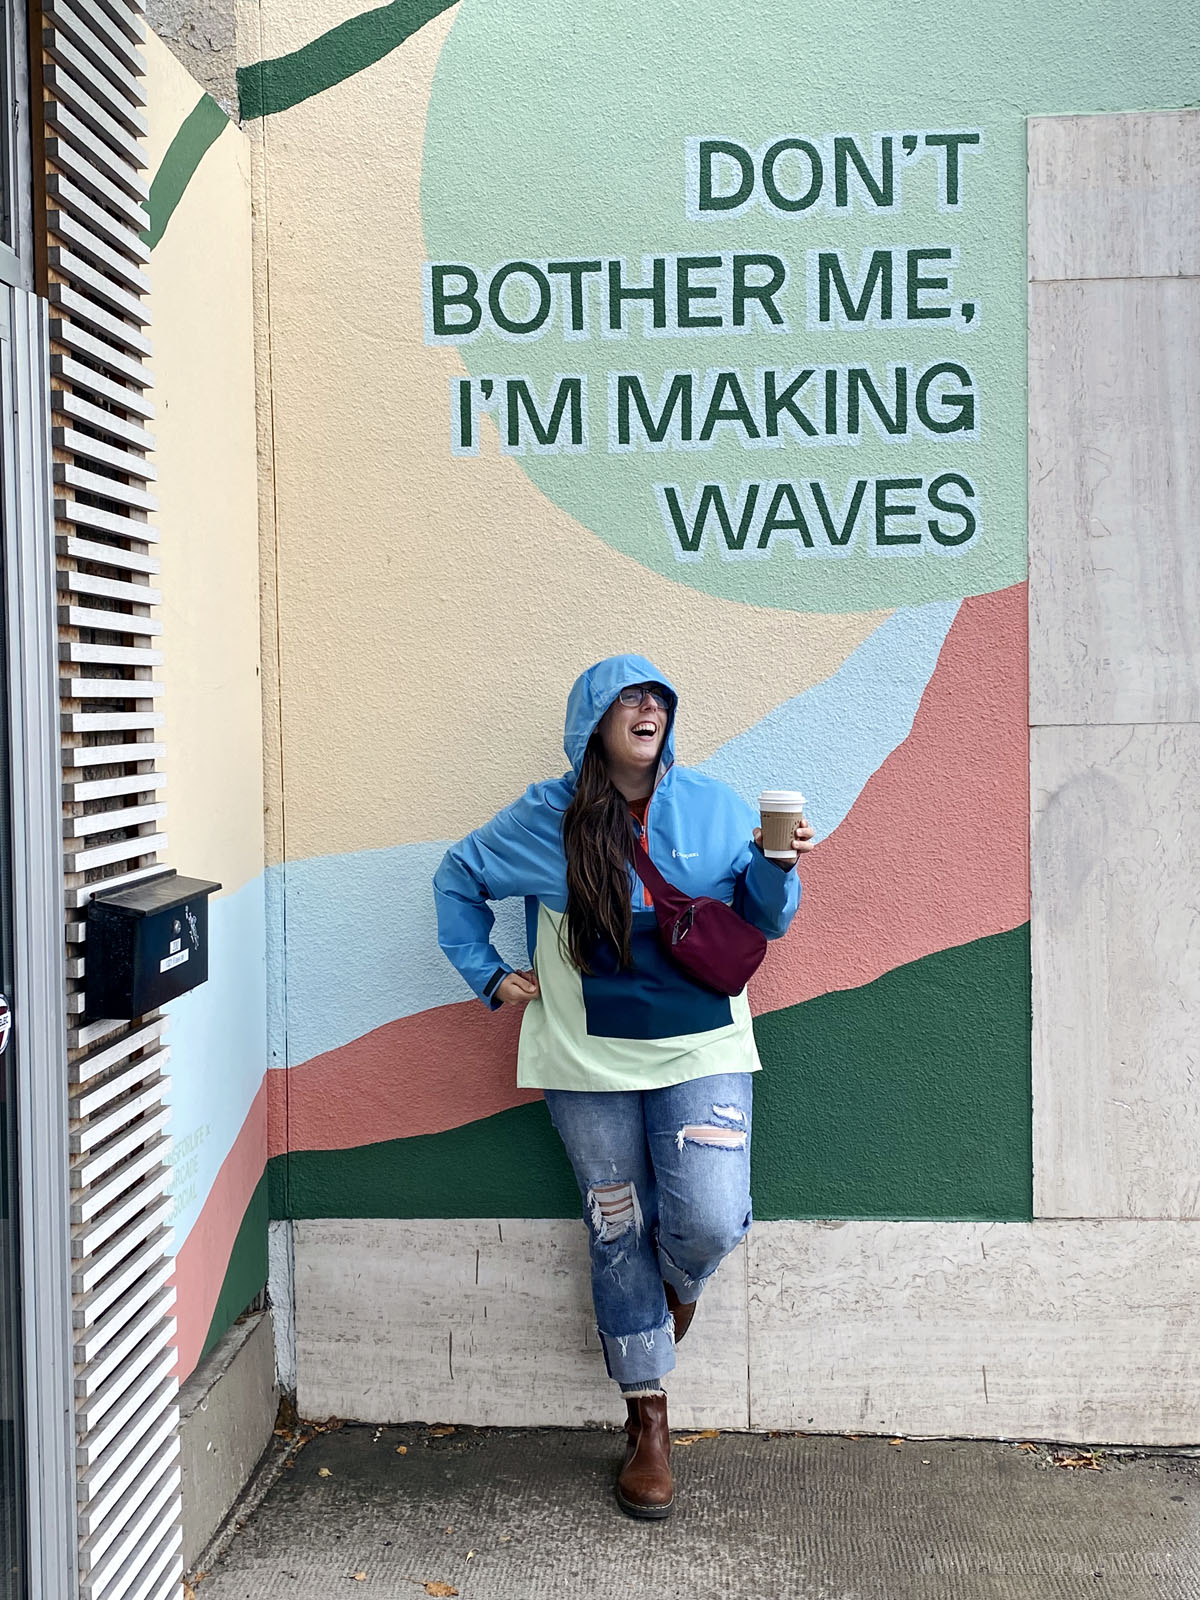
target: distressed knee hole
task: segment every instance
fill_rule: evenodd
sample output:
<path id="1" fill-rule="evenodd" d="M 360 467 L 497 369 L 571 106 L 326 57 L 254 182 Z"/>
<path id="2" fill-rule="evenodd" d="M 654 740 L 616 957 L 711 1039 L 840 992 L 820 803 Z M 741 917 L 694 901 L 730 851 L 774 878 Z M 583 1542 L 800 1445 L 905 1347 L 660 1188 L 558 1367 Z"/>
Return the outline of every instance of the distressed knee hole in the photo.
<path id="1" fill-rule="evenodd" d="M 635 1187 L 631 1182 L 592 1187 L 588 1192 L 587 1201 L 591 1224 L 598 1240 L 602 1242 L 612 1242 L 631 1230 L 640 1235 L 643 1224 L 641 1209 Z"/>
<path id="2" fill-rule="evenodd" d="M 676 1136 L 677 1150 L 682 1151 L 686 1144 L 702 1145 L 731 1150 L 745 1149 L 748 1134 L 744 1128 L 733 1128 L 710 1125 L 683 1125 Z"/>

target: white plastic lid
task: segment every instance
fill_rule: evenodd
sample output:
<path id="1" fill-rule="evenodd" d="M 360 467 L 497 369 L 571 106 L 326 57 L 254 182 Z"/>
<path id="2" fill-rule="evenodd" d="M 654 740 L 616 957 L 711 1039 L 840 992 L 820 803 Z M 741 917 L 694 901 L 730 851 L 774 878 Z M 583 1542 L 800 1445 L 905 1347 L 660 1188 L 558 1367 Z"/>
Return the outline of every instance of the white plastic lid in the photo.
<path id="1" fill-rule="evenodd" d="M 799 810 L 805 803 L 805 797 L 797 790 L 769 789 L 762 792 L 759 798 L 760 809 L 786 811 Z"/>

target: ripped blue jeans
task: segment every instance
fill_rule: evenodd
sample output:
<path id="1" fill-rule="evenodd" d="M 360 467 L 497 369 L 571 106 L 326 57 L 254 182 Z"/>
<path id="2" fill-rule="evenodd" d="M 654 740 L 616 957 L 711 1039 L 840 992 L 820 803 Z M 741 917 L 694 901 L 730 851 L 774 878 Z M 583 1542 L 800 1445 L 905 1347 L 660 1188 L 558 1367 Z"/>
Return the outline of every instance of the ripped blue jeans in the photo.
<path id="1" fill-rule="evenodd" d="M 694 1302 L 721 1261 L 745 1236 L 753 1219 L 749 1189 L 752 1074 L 723 1074 L 647 1091 L 578 1092 L 546 1089 L 545 1098 L 552 1121 L 563 1140 L 584 1200 L 584 1216 L 589 1227 L 592 1288 L 597 1324 L 609 1375 L 625 1389 L 654 1384 L 675 1366 L 673 1330 L 663 1285 L 670 1282 L 681 1302 Z"/>

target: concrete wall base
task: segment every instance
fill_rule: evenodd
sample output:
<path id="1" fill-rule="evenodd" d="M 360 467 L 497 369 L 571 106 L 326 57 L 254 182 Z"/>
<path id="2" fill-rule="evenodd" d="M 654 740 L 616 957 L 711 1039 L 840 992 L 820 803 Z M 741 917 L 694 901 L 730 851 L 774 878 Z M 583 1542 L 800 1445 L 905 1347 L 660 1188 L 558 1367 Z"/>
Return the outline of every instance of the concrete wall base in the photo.
<path id="1" fill-rule="evenodd" d="M 1200 1440 L 1200 1300 L 1194 1292 L 1200 1221 L 1043 1219 L 1029 1222 L 851 1220 L 759 1222 L 709 1286 L 667 1387 L 676 1426 L 872 1433 L 1143 1445 L 1190 1445 Z M 298 1220 L 294 1225 L 298 1394 L 300 1414 L 384 1423 L 421 1420 L 482 1425 L 575 1425 L 623 1417 L 617 1387 L 607 1379 L 591 1313 L 585 1226 L 568 1220 Z"/>
<path id="2" fill-rule="evenodd" d="M 210 1355 L 202 1361 L 182 1387 L 179 1394 L 183 1504 L 183 1556 L 185 1569 L 190 1572 L 237 1498 L 271 1440 L 279 1403 L 270 1310 L 245 1317 L 233 1325 Z"/>

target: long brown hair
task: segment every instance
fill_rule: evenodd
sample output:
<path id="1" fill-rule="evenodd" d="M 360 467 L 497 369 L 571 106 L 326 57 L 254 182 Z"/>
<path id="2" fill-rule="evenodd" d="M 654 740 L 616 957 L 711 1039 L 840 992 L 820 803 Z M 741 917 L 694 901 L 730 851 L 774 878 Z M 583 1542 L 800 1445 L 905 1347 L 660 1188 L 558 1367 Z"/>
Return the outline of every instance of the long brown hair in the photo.
<path id="1" fill-rule="evenodd" d="M 614 949 L 622 967 L 632 967 L 632 918 L 630 868 L 635 848 L 634 826 L 626 799 L 610 780 L 598 732 L 592 735 L 583 758 L 573 797 L 562 820 L 567 882 L 567 947 L 571 961 L 581 972 L 589 974 L 597 945 L 606 940 Z"/>

